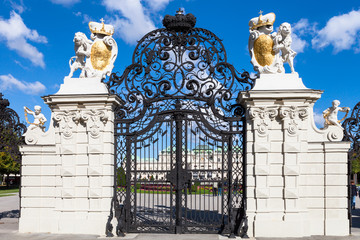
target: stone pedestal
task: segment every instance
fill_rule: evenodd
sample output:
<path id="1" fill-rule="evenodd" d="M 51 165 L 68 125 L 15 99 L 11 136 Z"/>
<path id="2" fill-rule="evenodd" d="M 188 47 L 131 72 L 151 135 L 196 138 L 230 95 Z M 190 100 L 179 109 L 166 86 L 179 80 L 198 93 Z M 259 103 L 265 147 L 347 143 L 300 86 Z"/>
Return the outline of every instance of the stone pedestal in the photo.
<path id="1" fill-rule="evenodd" d="M 21 215 L 19 225 L 19 232 L 75 233 L 105 235 L 105 227 L 110 211 L 114 188 L 114 107 L 120 102 L 116 96 L 105 93 L 92 94 L 89 90 L 87 94 L 84 90 L 78 94 L 67 92 L 71 90 L 71 86 L 62 86 L 63 91 L 56 94 L 43 97 L 44 101 L 51 108 L 52 116 L 49 130 L 45 133 L 29 131 L 24 135 L 28 145 L 21 146 L 21 151 L 23 156 L 21 198 Z"/>
<path id="2" fill-rule="evenodd" d="M 258 237 L 304 237 L 313 235 L 344 236 L 349 234 L 349 221 L 347 215 L 347 154 L 350 144 L 346 142 L 341 142 L 343 135 L 342 129 L 336 126 L 321 130 L 316 128 L 313 117 L 313 105 L 320 97 L 323 91 L 308 89 L 303 86 L 301 79 L 294 79 L 293 73 L 267 76 L 268 83 L 256 83 L 254 90 L 240 93 L 238 101 L 247 107 L 247 180 L 248 186 L 247 197 L 247 213 L 249 217 L 249 236 Z M 287 84 L 285 90 L 282 86 L 276 87 L 278 82 L 285 82 L 287 78 L 296 84 Z M 263 88 L 263 84 L 273 87 Z"/>

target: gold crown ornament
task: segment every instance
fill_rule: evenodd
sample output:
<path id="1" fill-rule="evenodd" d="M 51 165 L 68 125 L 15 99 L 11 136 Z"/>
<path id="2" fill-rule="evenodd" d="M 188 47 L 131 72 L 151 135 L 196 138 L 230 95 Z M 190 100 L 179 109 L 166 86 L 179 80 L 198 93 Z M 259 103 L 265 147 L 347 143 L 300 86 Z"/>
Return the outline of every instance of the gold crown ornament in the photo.
<path id="1" fill-rule="evenodd" d="M 249 26 L 251 29 L 252 30 L 256 29 L 262 26 L 273 25 L 276 17 L 274 13 L 269 13 L 265 15 L 262 15 L 263 12 L 261 11 L 258 13 L 260 14 L 259 17 L 252 18 L 249 23 Z"/>
<path id="2" fill-rule="evenodd" d="M 89 28 L 92 33 L 97 34 L 101 34 L 105 35 L 110 36 L 114 34 L 114 27 L 112 25 L 104 24 L 104 19 L 102 18 L 100 19 L 101 23 L 95 22 L 89 22 Z"/>

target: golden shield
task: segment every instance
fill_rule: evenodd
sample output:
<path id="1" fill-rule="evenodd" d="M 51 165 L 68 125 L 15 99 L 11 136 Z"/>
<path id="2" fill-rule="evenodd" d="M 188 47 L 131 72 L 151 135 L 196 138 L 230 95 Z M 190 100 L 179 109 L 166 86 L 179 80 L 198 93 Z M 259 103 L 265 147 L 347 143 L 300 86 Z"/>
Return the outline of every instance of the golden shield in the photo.
<path id="1" fill-rule="evenodd" d="M 111 47 L 106 45 L 103 41 L 97 41 L 92 45 L 91 52 L 91 63 L 94 69 L 98 70 L 102 70 L 106 68 L 106 66 L 110 63 L 111 55 Z"/>
<path id="2" fill-rule="evenodd" d="M 256 61 L 262 66 L 266 66 L 266 65 L 270 66 L 273 62 L 275 57 L 275 52 L 273 51 L 273 47 L 274 43 L 270 36 L 263 34 L 256 39 L 254 43 L 254 53 Z"/>

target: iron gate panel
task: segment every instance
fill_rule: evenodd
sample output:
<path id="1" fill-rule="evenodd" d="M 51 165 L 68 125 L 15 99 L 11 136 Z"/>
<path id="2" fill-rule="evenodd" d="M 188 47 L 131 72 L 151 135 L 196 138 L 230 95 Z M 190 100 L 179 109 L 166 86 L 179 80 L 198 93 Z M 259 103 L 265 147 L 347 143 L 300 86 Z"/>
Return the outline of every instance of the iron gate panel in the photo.
<path id="1" fill-rule="evenodd" d="M 360 153 L 360 101 L 354 107 L 351 113 L 351 116 L 344 121 L 342 125 L 344 129 L 344 136 L 343 141 L 347 141 L 351 142 L 350 148 L 348 154 L 348 211 L 349 227 L 349 231 L 351 234 L 352 224 L 352 203 L 351 205 L 352 200 L 351 195 L 351 184 L 352 162 L 358 158 Z"/>
<path id="2" fill-rule="evenodd" d="M 121 235 L 126 232 L 208 233 L 226 233 L 246 235 L 246 188 L 245 169 L 246 159 L 244 154 L 245 110 L 235 102 L 239 92 L 251 88 L 254 83 L 247 72 L 239 73 L 231 64 L 227 63 L 225 50 L 220 40 L 209 30 L 194 28 L 195 18 L 190 14 L 184 15 L 180 12 L 174 17 L 168 16 L 164 18 L 165 29 L 159 29 L 149 33 L 138 43 L 133 56 L 133 64 L 127 67 L 121 76 L 113 73 L 107 83 L 109 89 L 120 97 L 121 101 L 115 112 L 115 184 L 112 208 L 118 221 L 117 234 Z M 110 222 L 113 216 L 112 209 L 106 229 L 109 236 L 112 228 Z"/>

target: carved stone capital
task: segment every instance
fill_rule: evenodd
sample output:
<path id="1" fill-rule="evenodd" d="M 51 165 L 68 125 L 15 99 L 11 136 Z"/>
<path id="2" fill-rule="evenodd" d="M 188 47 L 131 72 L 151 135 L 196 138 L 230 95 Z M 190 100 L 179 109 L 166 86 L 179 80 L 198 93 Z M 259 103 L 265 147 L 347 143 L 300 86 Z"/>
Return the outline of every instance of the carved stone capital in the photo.
<path id="1" fill-rule="evenodd" d="M 267 119 L 274 120 L 278 114 L 278 110 L 276 108 L 260 107 L 254 107 L 249 110 L 249 114 L 252 120 L 253 119 L 259 118 L 262 119 Z"/>
<path id="2" fill-rule="evenodd" d="M 85 111 L 81 112 L 81 119 L 82 119 L 84 123 L 86 123 L 91 137 L 96 138 L 98 138 L 100 135 L 100 126 L 101 128 L 100 122 L 101 122 L 105 125 L 107 122 L 109 118 L 106 110 L 91 110 L 89 111 Z"/>
<path id="3" fill-rule="evenodd" d="M 307 107 L 288 106 L 284 106 L 280 108 L 280 112 L 279 114 L 281 119 L 283 119 L 283 120 L 287 118 L 293 119 L 297 119 L 298 118 L 302 120 L 306 119 L 309 115 L 309 111 Z"/>
<path id="4" fill-rule="evenodd" d="M 62 112 L 56 112 L 53 117 L 54 122 L 57 124 L 61 124 L 61 127 L 60 127 L 62 134 L 65 138 L 71 138 L 73 134 L 73 127 L 71 126 L 73 122 L 76 126 L 79 122 L 81 118 L 79 111 L 72 111 L 66 110 Z"/>
<path id="5" fill-rule="evenodd" d="M 104 123 L 102 124 L 106 124 L 108 120 L 109 117 L 106 110 L 91 110 L 87 111 L 82 111 L 81 114 L 81 118 L 86 124 L 90 118 L 93 122 L 98 122 L 100 121 Z"/>
<path id="6" fill-rule="evenodd" d="M 66 110 L 63 112 L 58 112 L 54 114 L 53 119 L 55 123 L 64 122 L 68 122 L 72 121 L 77 124 L 79 123 L 80 119 L 80 113 L 77 111 L 72 111 Z"/>
<path id="7" fill-rule="evenodd" d="M 71 138 L 73 134 L 73 124 L 77 125 L 80 122 L 84 123 L 88 128 L 91 136 L 95 138 L 99 136 L 100 132 L 100 123 L 106 124 L 109 118 L 106 110 L 100 109 L 102 110 L 86 110 L 80 111 L 76 110 L 72 111 L 67 110 L 62 112 L 55 113 L 53 118 L 55 123 L 62 125 L 60 127 L 62 135 L 66 138 Z M 90 123 L 88 127 L 88 123 Z"/>

